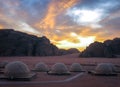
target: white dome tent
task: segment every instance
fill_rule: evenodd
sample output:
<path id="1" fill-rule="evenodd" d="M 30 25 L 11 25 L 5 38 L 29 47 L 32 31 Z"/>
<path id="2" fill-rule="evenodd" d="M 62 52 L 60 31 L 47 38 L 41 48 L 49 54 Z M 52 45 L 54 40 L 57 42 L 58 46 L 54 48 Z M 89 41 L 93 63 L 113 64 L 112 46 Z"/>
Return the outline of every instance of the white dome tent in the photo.
<path id="1" fill-rule="evenodd" d="M 84 72 L 84 71 L 82 67 L 79 63 L 73 63 L 70 67 L 70 71 L 73 72 Z"/>
<path id="2" fill-rule="evenodd" d="M 49 69 L 47 65 L 45 63 L 41 62 L 39 64 L 38 62 L 35 66 L 35 70 L 34 68 L 33 71 L 42 72 L 47 72 Z"/>
<path id="3" fill-rule="evenodd" d="M 52 70 L 48 72 L 48 74 L 55 75 L 70 75 L 70 71 L 69 73 L 68 69 L 64 63 L 57 63 L 53 65 L 51 69 Z"/>
<path id="4" fill-rule="evenodd" d="M 30 71 L 27 65 L 24 63 L 20 61 L 13 61 L 15 62 L 10 62 L 10 63 L 6 65 L 4 75 L 0 77 L 1 78 L 5 78 L 11 80 L 32 80 L 30 79 L 36 75 L 37 74 L 33 73 L 30 73 Z"/>
<path id="5" fill-rule="evenodd" d="M 110 63 L 99 63 L 93 72 L 92 70 L 91 72 L 92 74 L 97 75 L 104 75 L 109 76 L 116 75 L 118 74 L 114 72 L 113 67 Z"/>
<path id="6" fill-rule="evenodd" d="M 113 72 L 117 72 L 115 65 L 111 63 L 106 63 L 110 66 L 111 66 Z"/>

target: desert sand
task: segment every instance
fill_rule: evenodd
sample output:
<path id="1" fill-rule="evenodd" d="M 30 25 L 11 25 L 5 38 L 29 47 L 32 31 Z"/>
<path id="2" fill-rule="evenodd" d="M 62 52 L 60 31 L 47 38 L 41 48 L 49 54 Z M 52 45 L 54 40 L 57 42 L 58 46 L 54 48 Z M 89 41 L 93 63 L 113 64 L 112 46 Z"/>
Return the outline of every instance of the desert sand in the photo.
<path id="1" fill-rule="evenodd" d="M 86 72 L 82 73 L 78 72 L 71 72 L 71 75 L 64 76 L 50 75 L 49 75 L 45 72 L 37 72 L 37 77 L 30 81 L 15 81 L 1 80 L 0 78 L 0 87 L 120 87 L 120 74 L 119 72 L 118 76 L 97 76 L 91 75 Z M 94 70 L 94 69 L 98 63 L 104 63 L 108 62 L 117 65 L 117 69 L 120 70 L 120 58 L 80 58 L 79 59 L 78 54 L 69 54 L 71 55 L 58 56 L 40 57 L 2 57 L 1 56 L 0 61 L 9 61 L 7 62 L 16 61 L 22 61 L 28 65 L 30 69 L 33 69 L 35 64 L 39 62 L 44 62 L 50 67 L 54 64 L 58 62 L 65 63 L 69 69 L 71 64 L 77 62 L 83 65 L 84 70 L 88 71 L 89 70 Z"/>

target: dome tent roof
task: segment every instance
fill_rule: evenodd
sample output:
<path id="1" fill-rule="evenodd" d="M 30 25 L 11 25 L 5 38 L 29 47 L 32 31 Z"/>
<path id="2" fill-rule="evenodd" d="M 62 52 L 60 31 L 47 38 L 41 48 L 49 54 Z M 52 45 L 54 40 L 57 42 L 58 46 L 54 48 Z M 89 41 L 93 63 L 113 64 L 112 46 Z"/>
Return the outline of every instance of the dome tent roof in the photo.
<path id="1" fill-rule="evenodd" d="M 50 74 L 63 75 L 67 75 L 71 73 L 68 71 L 68 69 L 64 63 L 57 63 L 53 65 L 50 72 L 48 73 Z"/>
<path id="2" fill-rule="evenodd" d="M 110 66 L 106 63 L 100 63 L 100 65 L 99 63 L 95 69 L 96 72 L 102 74 L 111 74 L 112 73 L 112 69 L 111 66 Z"/>
<path id="3" fill-rule="evenodd" d="M 27 65 L 20 61 L 14 61 L 16 62 L 12 62 L 7 65 L 6 64 L 5 71 L 5 75 L 9 77 L 12 77 L 10 76 L 15 77 L 22 77 L 27 76 L 30 72 L 28 67 L 27 66 Z"/>
<path id="4" fill-rule="evenodd" d="M 35 66 L 35 69 L 33 71 L 46 72 L 50 69 L 48 67 L 45 63 L 41 62 L 39 64 L 38 62 Z"/>
<path id="5" fill-rule="evenodd" d="M 110 63 L 107 63 L 112 69 L 113 72 L 116 72 L 116 68 L 114 64 Z"/>
<path id="6" fill-rule="evenodd" d="M 95 69 L 96 70 L 92 71 L 92 74 L 99 75 L 117 75 L 113 70 L 113 68 L 110 63 L 99 63 Z"/>
<path id="7" fill-rule="evenodd" d="M 13 61 L 15 62 L 11 62 L 5 66 L 5 70 L 4 74 L 6 74 L 2 77 L 0 77 L 1 78 L 6 78 L 12 80 L 16 79 L 17 80 L 21 80 L 19 79 L 23 80 L 27 80 L 33 77 L 34 76 L 36 75 L 34 73 L 30 73 L 30 71 L 27 65 L 24 63 L 20 61 Z"/>
<path id="8" fill-rule="evenodd" d="M 78 63 L 73 63 L 70 68 L 70 71 L 75 72 L 79 72 L 83 71 L 83 70 L 82 66 Z"/>

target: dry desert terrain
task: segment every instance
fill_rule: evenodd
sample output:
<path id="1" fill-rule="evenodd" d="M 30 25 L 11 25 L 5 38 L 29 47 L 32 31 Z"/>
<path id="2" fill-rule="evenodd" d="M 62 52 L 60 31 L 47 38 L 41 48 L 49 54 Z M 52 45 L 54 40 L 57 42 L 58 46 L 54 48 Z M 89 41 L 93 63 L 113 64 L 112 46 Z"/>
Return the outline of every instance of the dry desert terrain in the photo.
<path id="1" fill-rule="evenodd" d="M 30 69 L 33 69 L 35 64 L 39 62 L 43 62 L 47 64 L 50 68 L 53 64 L 60 62 L 61 63 L 65 63 L 69 69 L 71 64 L 76 62 L 81 64 L 82 65 L 84 70 L 86 70 L 86 72 L 75 72 L 71 72 L 71 75 L 66 75 L 61 76 L 53 75 L 49 75 L 45 72 L 37 72 L 37 77 L 30 81 L 15 81 L 1 80 L 0 78 L 0 87 L 120 87 L 120 73 L 116 76 L 99 76 L 91 75 L 87 73 L 88 70 L 94 70 L 94 69 L 98 63 L 102 63 L 107 62 L 112 63 L 116 65 L 117 65 L 117 69 L 120 70 L 120 58 L 80 58 L 79 59 L 78 54 L 69 54 L 71 55 L 58 56 L 40 57 L 2 57 L 1 56 L 0 61 L 9 61 L 7 62 L 16 61 L 22 61 L 27 64 Z"/>

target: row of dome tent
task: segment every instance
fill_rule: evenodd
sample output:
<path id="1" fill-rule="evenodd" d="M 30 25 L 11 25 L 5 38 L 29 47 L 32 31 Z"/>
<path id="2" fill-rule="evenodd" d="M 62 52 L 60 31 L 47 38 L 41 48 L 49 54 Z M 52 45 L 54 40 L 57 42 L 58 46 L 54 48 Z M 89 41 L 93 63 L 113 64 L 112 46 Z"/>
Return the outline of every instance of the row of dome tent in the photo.
<path id="1" fill-rule="evenodd" d="M 73 72 L 85 72 L 85 70 L 83 70 L 83 68 L 81 64 L 77 63 L 73 63 L 70 67 L 70 69 L 68 69 L 66 65 L 63 63 L 57 63 L 53 65 L 52 66 L 50 70 L 48 67 L 48 65 L 42 62 L 41 62 L 37 64 L 36 64 L 34 69 L 30 70 L 26 64 L 21 61 L 15 61 L 11 62 L 1 62 L 0 64 L 0 68 L 4 68 L 5 69 L 1 69 L 0 72 L 4 74 L 0 74 L 0 79 L 18 80 L 30 80 L 35 77 L 36 77 L 36 73 L 34 72 L 47 72 L 48 75 L 70 75 L 72 71 Z M 116 67 L 114 64 L 110 63 L 99 63 L 93 71 L 89 71 L 87 72 L 93 75 L 106 75 L 108 76 L 111 75 L 109 76 L 113 75 L 111 76 L 115 75 L 115 76 L 120 72 L 117 72 Z"/>

